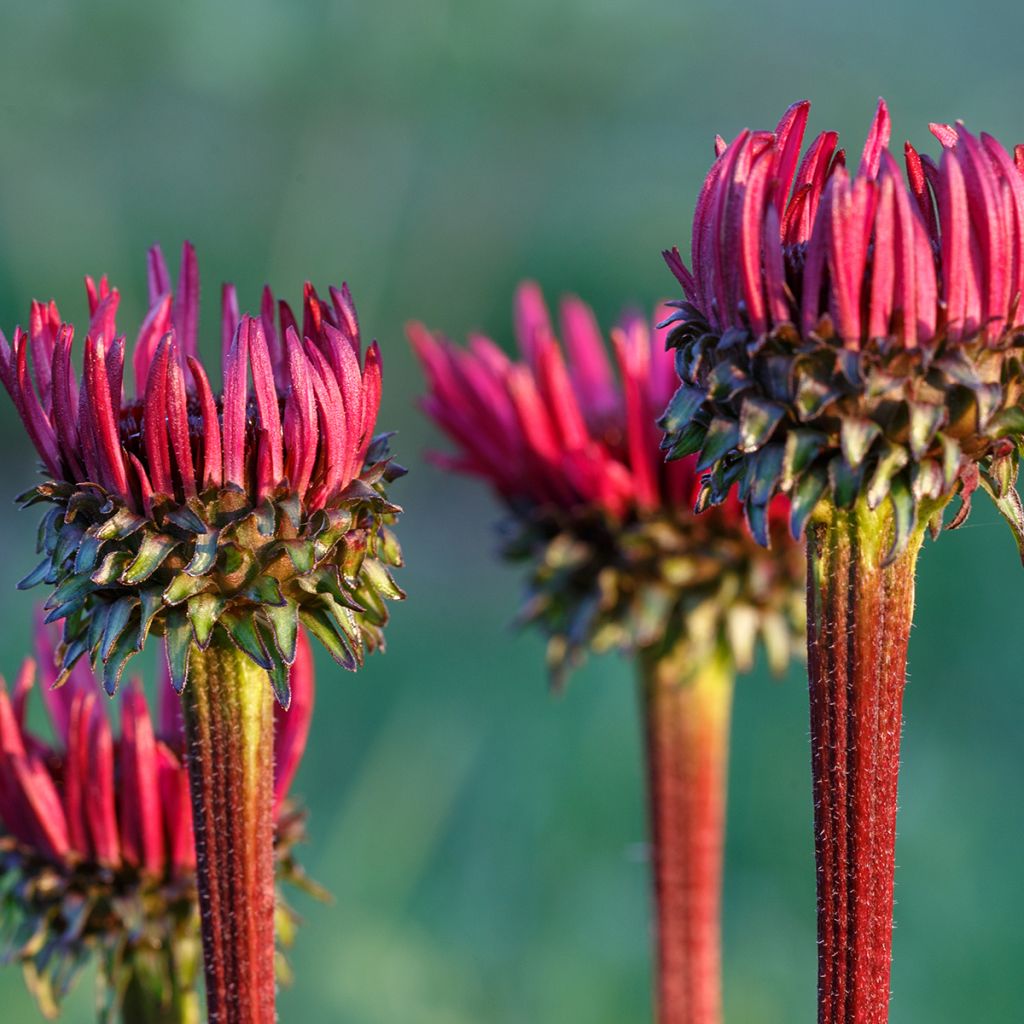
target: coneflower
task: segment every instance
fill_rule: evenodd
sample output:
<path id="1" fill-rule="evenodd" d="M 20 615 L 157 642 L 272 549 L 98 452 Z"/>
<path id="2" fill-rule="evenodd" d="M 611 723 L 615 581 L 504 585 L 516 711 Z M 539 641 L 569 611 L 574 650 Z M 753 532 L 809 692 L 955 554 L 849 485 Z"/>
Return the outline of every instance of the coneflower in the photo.
<path id="1" fill-rule="evenodd" d="M 675 250 L 664 255 L 684 290 L 670 338 L 682 384 L 668 409 L 666 442 L 672 457 L 698 456 L 704 479 L 699 506 L 725 503 L 736 489 L 755 537 L 767 544 L 766 509 L 779 493 L 790 497 L 792 535 L 808 537 L 808 637 L 819 932 L 819 1021 L 825 1024 L 877 1024 L 888 1019 L 897 782 L 904 684 L 917 555 L 927 528 L 938 534 L 946 507 L 957 493 L 964 502 L 950 526 L 964 522 L 975 489 L 988 491 L 1022 542 L 1024 519 L 1014 486 L 1024 421 L 1020 403 L 1024 382 L 1024 186 L 1020 166 L 994 138 L 962 127 L 932 126 L 944 149 L 937 162 L 905 146 L 906 177 L 889 150 L 890 121 L 881 101 L 858 166 L 849 172 L 835 132 L 824 132 L 799 157 L 809 104 L 791 106 L 774 132 L 742 132 L 719 152 L 695 207 L 690 269 Z"/>
<path id="2" fill-rule="evenodd" d="M 54 1017 L 82 968 L 92 961 L 98 969 L 98 1020 L 142 1024 L 197 1024 L 201 1020 L 198 987 L 201 964 L 195 857 L 184 734 L 176 702 L 163 698 L 155 724 L 139 679 L 120 698 L 121 735 L 115 736 L 94 677 L 85 662 L 78 662 L 61 688 L 52 688 L 58 673 L 54 627 L 39 627 L 36 636 L 36 659 L 26 658 L 11 694 L 0 678 L 0 889 L 5 894 L 0 905 L 0 957 L 21 965 L 27 985 L 45 1016 Z M 294 846 L 304 838 L 304 817 L 286 797 L 304 750 L 313 706 L 314 684 L 312 657 L 304 634 L 300 633 L 292 676 L 293 708 L 278 715 L 275 728 L 280 755 L 274 774 L 275 857 L 277 879 L 309 886 L 294 859 Z M 26 725 L 27 704 L 38 677 L 53 738 L 34 734 Z M 278 892 L 279 942 L 289 943 L 297 920 Z"/>
<path id="3" fill-rule="evenodd" d="M 642 316 L 627 316 L 611 334 L 617 374 L 591 310 L 577 298 L 566 298 L 561 307 L 562 351 L 538 287 L 527 283 L 516 296 L 516 326 L 523 361 L 511 361 L 491 340 L 476 336 L 464 350 L 413 325 L 409 334 L 429 379 L 425 409 L 457 446 L 457 455 L 439 457 L 444 466 L 484 478 L 510 511 L 505 556 L 528 563 L 528 590 L 521 617 L 546 631 L 550 666 L 557 684 L 587 651 L 624 650 L 637 663 L 645 725 L 657 928 L 657 1004 L 661 1024 L 716 1024 L 721 1019 L 720 910 L 728 735 L 734 674 L 749 667 L 758 636 L 763 637 L 773 668 L 784 668 L 802 624 L 799 590 L 803 560 L 781 526 L 775 553 L 762 552 L 749 538 L 735 501 L 705 517 L 691 514 L 697 482 L 693 461 L 664 465 L 654 422 L 675 387 L 671 358 L 664 353 L 664 339 Z"/>
<path id="4" fill-rule="evenodd" d="M 16 328 L 10 347 L 0 335 L 0 375 L 42 460 L 46 481 L 22 497 L 23 505 L 49 504 L 38 535 L 43 562 L 22 584 L 50 583 L 49 621 L 63 620 L 61 679 L 87 654 L 113 694 L 124 668 L 152 633 L 162 636 L 171 684 L 184 695 L 203 920 L 207 999 L 211 1021 L 263 1024 L 274 1020 L 272 807 L 273 698 L 286 710 L 300 622 L 348 670 L 382 644 L 386 598 L 402 597 L 387 568 L 400 562 L 398 545 L 387 524 L 399 510 L 384 497 L 383 484 L 402 471 L 387 459 L 386 439 L 372 437 L 381 395 L 381 361 L 376 342 L 363 354 L 356 312 L 347 288 L 332 289 L 327 303 L 307 284 L 301 322 L 265 289 L 259 316 L 241 316 L 233 287 L 222 291 L 223 392 L 216 396 L 197 353 L 199 284 L 194 251 L 185 245 L 176 293 L 158 248 L 149 252 L 149 309 L 130 356 L 136 398 L 129 398 L 124 380 L 126 346 L 115 325 L 118 291 L 87 278 L 90 315 L 81 383 L 72 368 L 72 330 L 52 304 L 33 303 L 28 332 Z"/>

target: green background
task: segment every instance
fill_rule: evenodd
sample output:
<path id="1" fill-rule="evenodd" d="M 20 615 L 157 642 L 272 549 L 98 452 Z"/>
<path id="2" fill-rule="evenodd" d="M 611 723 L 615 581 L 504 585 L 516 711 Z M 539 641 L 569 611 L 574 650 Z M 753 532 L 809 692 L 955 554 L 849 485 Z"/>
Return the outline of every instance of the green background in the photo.
<path id="1" fill-rule="evenodd" d="M 896 135 L 928 146 L 925 122 L 963 117 L 1010 143 L 1024 138 L 1020 49 L 1024 20 L 1020 5 L 907 2 L 854 4 L 559 0 L 356 3 L 183 2 L 70 5 L 5 0 L 0 17 L 0 323 L 8 334 L 34 298 L 58 297 L 64 316 L 83 321 L 82 274 L 109 272 L 124 294 L 122 322 L 131 335 L 143 311 L 145 247 L 156 239 L 175 252 L 183 236 L 197 243 L 205 286 L 205 346 L 214 351 L 216 287 L 230 277 L 251 308 L 265 279 L 297 301 L 303 280 L 351 282 L 367 334 L 380 338 L 386 362 L 382 427 L 399 429 L 398 450 L 415 472 L 398 485 L 409 600 L 395 611 L 387 653 L 357 677 L 340 676 L 321 658 L 319 703 L 299 786 L 314 814 L 306 865 L 336 895 L 333 907 L 302 903 L 307 920 L 293 957 L 299 983 L 281 997 L 281 1020 L 373 1024 L 616 1024 L 649 1020 L 648 922 L 638 735 L 629 666 L 614 656 L 587 665 L 561 700 L 546 693 L 540 640 L 507 627 L 518 593 L 515 573 L 493 563 L 495 507 L 478 486 L 441 475 L 421 457 L 438 439 L 414 408 L 421 381 L 403 339 L 402 324 L 413 316 L 457 335 L 477 327 L 508 343 L 511 289 L 524 275 L 591 300 L 606 323 L 625 302 L 651 302 L 674 288 L 658 250 L 687 240 L 694 195 L 710 159 L 713 134 L 771 125 L 792 99 L 813 98 L 812 131 L 836 126 L 856 154 L 879 92 L 891 101 Z M 898 858 L 893 1024 L 1021 1020 L 1022 882 L 1020 597 L 1024 580 L 1009 536 L 981 504 L 968 527 L 924 549 L 907 697 Z M 800 666 L 776 683 L 761 668 L 739 686 L 734 733 L 725 931 L 727 1015 L 732 1024 L 790 1024 L 814 1019 L 815 946 L 806 699 Z M 12 585 L 33 563 L 34 518 L 5 502 L 0 505 L 0 664 L 10 677 L 24 652 L 33 599 Z M 0 402 L 3 490 L 11 496 L 33 481 L 34 458 L 6 399 Z M 0 1017 L 19 1024 L 37 1019 L 15 970 L 0 971 Z M 88 983 L 67 1004 L 67 1021 L 91 1020 Z"/>

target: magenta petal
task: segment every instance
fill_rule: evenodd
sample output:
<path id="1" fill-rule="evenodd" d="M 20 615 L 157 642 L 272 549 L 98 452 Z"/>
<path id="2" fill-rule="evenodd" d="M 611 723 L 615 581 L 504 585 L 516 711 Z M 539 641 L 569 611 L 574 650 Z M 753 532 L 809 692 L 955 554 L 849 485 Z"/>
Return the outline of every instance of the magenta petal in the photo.
<path id="1" fill-rule="evenodd" d="M 244 488 L 246 484 L 245 461 L 246 421 L 248 397 L 248 330 L 244 318 L 240 323 L 226 360 L 224 374 L 223 413 L 223 457 L 225 482 Z"/>
<path id="2" fill-rule="evenodd" d="M 127 502 L 131 501 L 125 464 L 120 441 L 119 409 L 113 407 L 103 339 L 87 337 L 85 348 L 85 405 L 94 439 L 96 453 L 104 484 L 111 491 Z"/>
<path id="3" fill-rule="evenodd" d="M 318 444 L 316 400 L 311 379 L 309 361 L 294 329 L 287 331 L 286 341 L 290 387 L 285 420 L 286 470 L 291 486 L 300 497 L 304 496 L 309 484 L 315 464 Z"/>
<path id="4" fill-rule="evenodd" d="M 613 331 L 611 337 L 624 385 L 627 443 L 636 499 L 641 508 L 654 508 L 659 502 L 656 461 L 660 456 L 655 441 L 657 436 L 653 426 L 657 412 L 649 407 L 643 385 L 649 375 L 650 350 L 646 330 L 638 324 L 628 325 Z"/>
<path id="5" fill-rule="evenodd" d="M 221 286 L 221 348 L 222 360 L 227 356 L 236 333 L 240 319 L 240 314 L 236 289 L 233 284 L 226 283 Z"/>
<path id="6" fill-rule="evenodd" d="M 615 413 L 619 404 L 618 393 L 605 345 L 594 314 L 589 306 L 572 295 L 562 300 L 560 307 L 560 319 L 563 339 L 568 353 L 570 374 L 575 392 L 588 423 L 594 427 Z"/>
<path id="7" fill-rule="evenodd" d="M 173 496 L 174 492 L 167 424 L 168 390 L 168 363 L 170 359 L 172 335 L 168 334 L 162 339 L 150 369 L 146 391 L 142 427 L 142 432 L 149 477 L 156 494 Z"/>
<path id="8" fill-rule="evenodd" d="M 268 479 L 262 482 L 259 498 L 263 498 L 283 481 L 284 473 L 280 411 L 272 363 L 261 321 L 254 318 L 248 318 L 248 347 L 259 422 L 264 439 L 260 445 L 266 449 Z"/>
<path id="9" fill-rule="evenodd" d="M 115 805 L 113 740 L 109 723 L 101 708 L 97 706 L 95 697 L 89 695 L 86 699 L 86 710 L 82 713 L 88 723 L 88 775 L 86 781 L 86 814 L 97 860 L 105 866 L 116 867 L 120 864 L 121 854 Z"/>
<path id="10" fill-rule="evenodd" d="M 159 296 L 147 313 L 137 337 L 133 358 L 136 395 L 140 398 L 144 395 L 151 365 L 160 342 L 170 329 L 171 323 L 171 297 L 168 293 Z"/>
<path id="11" fill-rule="evenodd" d="M 199 282 L 197 261 L 193 245 L 187 241 L 183 244 L 179 276 L 175 293 L 172 314 L 176 338 L 184 356 L 197 356 L 197 346 L 199 305 Z"/>
<path id="12" fill-rule="evenodd" d="M 891 134 L 891 122 L 887 106 L 883 98 L 879 98 L 876 113 L 866 140 L 857 174 L 872 179 L 877 177 L 879 170 L 882 152 L 888 147 Z"/>
<path id="13" fill-rule="evenodd" d="M 153 877 L 162 876 L 164 865 L 164 843 L 161 816 L 155 737 L 145 697 L 136 683 L 124 694 L 122 716 L 122 736 L 120 752 L 121 782 L 122 832 L 125 860 L 142 866 Z"/>
<path id="14" fill-rule="evenodd" d="M 785 112 L 776 129 L 777 149 L 774 171 L 774 176 L 776 181 L 774 199 L 777 214 L 780 218 L 791 189 L 810 109 L 810 102 L 802 101 L 794 104 Z"/>
<path id="15" fill-rule="evenodd" d="M 535 282 L 528 281 L 519 285 L 514 298 L 515 324 L 515 332 L 520 352 L 531 365 L 535 363 L 538 352 L 538 347 L 543 339 L 554 335 L 547 307 L 540 288 Z"/>
<path id="16" fill-rule="evenodd" d="M 203 450 L 203 466 L 202 485 L 204 489 L 220 486 L 222 478 L 222 454 L 221 431 L 216 403 L 205 370 L 196 358 L 188 357 L 188 363 L 200 408 L 203 426 L 201 441 Z"/>
<path id="17" fill-rule="evenodd" d="M 308 638 L 304 630 L 299 630 L 295 661 L 291 668 L 291 704 L 287 711 L 275 704 L 275 807 L 279 808 L 289 790 L 304 752 L 311 723 L 315 692 L 315 679 L 313 657 Z"/>
<path id="18" fill-rule="evenodd" d="M 167 426 L 170 441 L 174 467 L 181 482 L 186 499 L 196 495 L 196 479 L 189 433 L 188 404 L 184 381 L 184 376 L 173 339 L 168 352 L 166 376 L 167 394 L 166 398 Z"/>
<path id="19" fill-rule="evenodd" d="M 169 296 L 172 290 L 170 278 L 160 245 L 155 245 L 147 251 L 147 272 L 149 296 L 149 305 L 153 306 L 160 299 L 165 296 Z"/>

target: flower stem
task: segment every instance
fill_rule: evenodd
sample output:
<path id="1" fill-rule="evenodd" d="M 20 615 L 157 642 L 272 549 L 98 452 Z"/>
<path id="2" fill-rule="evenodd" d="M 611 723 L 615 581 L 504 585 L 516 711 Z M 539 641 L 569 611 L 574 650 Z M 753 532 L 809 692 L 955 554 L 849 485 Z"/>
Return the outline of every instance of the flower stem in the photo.
<path id="1" fill-rule="evenodd" d="M 659 657 L 649 656 L 641 662 L 647 748 L 647 761 L 657 938 L 657 1012 L 659 1024 L 718 1024 L 721 1020 L 721 982 L 720 923 L 729 733 L 733 680 L 731 660 L 721 652 L 693 671 L 681 651 Z"/>
<path id="2" fill-rule="evenodd" d="M 862 500 L 851 510 L 838 509 L 826 501 L 818 507 L 808 531 L 808 650 L 818 916 L 819 1024 L 884 1024 L 888 1019 L 893 908 L 895 833 L 903 693 L 914 598 L 914 571 L 924 529 L 916 529 L 905 552 L 888 565 L 883 564 L 894 532 L 888 508 L 870 512 Z"/>
<path id="3" fill-rule="evenodd" d="M 126 986 L 120 1014 L 121 1024 L 201 1024 L 202 1016 L 196 973 L 189 964 L 182 965 L 175 949 L 161 948 L 134 952 L 130 958 L 130 974 Z M 192 945 L 186 939 L 183 945 Z M 192 958 L 190 954 L 186 959 L 191 962 Z"/>
<path id="4" fill-rule="evenodd" d="M 196 846 L 209 1024 L 272 1024 L 275 1020 L 275 971 L 273 824 L 273 718 L 271 688 L 266 674 L 226 641 L 215 642 L 204 652 L 193 647 L 190 676 L 184 699 Z"/>

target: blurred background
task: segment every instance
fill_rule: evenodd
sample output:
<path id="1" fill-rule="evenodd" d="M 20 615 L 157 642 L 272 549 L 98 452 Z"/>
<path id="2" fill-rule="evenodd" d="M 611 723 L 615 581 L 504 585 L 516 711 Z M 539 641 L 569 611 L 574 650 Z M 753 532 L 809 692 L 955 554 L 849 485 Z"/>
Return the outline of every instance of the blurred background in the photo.
<path id="1" fill-rule="evenodd" d="M 335 894 L 334 907 L 300 903 L 307 920 L 292 958 L 299 982 L 280 999 L 284 1024 L 622 1024 L 649 1020 L 649 933 L 639 739 L 629 665 L 614 657 L 588 663 L 561 699 L 547 694 L 540 639 L 508 628 L 520 581 L 493 561 L 495 508 L 479 487 L 439 474 L 422 457 L 439 440 L 415 410 L 421 379 L 403 338 L 403 322 L 416 317 L 458 336 L 478 328 L 509 344 L 511 291 L 522 276 L 588 298 L 606 324 L 624 303 L 649 303 L 674 289 L 658 250 L 688 241 L 693 199 L 711 158 L 713 133 L 772 125 L 791 100 L 813 98 L 810 132 L 833 126 L 856 153 L 880 92 L 891 102 L 895 135 L 932 149 L 925 122 L 962 117 L 1010 143 L 1024 139 L 1020 53 L 1024 6 L 915 0 L 844 5 L 798 0 L 771 5 L 725 0 L 526 0 L 506 5 L 455 0 L 367 3 L 168 0 L 77 5 L 5 0 L 0 15 L 0 325 L 25 323 L 30 299 L 56 297 L 65 316 L 83 323 L 82 274 L 107 272 L 122 291 L 122 322 L 131 335 L 144 310 L 144 249 L 157 239 L 173 254 L 185 236 L 197 243 L 205 286 L 205 344 L 212 353 L 218 336 L 215 294 L 230 277 L 251 309 L 265 280 L 297 303 L 303 281 L 351 283 L 366 334 L 380 338 L 386 363 L 382 428 L 398 430 L 397 450 L 414 472 L 397 485 L 409 601 L 394 610 L 388 653 L 351 678 L 321 660 L 319 704 L 298 786 L 312 811 L 308 870 Z M 893 1024 L 1020 1021 L 1024 828 L 1020 616 L 1024 579 L 1008 534 L 980 500 L 968 527 L 923 551 L 907 699 L 898 855 Z M 727 1018 L 735 1024 L 791 1024 L 814 1019 L 815 927 L 806 693 L 799 665 L 781 682 L 758 669 L 739 686 L 734 730 L 725 931 Z M 12 586 L 33 565 L 34 513 L 17 513 L 8 499 L 34 481 L 34 456 L 3 395 L 0 521 L 0 667 L 10 677 L 24 653 L 33 599 Z M 38 1019 L 16 970 L 0 970 L 2 1019 L 20 1024 Z M 92 1021 L 88 982 L 67 1005 L 67 1022 Z"/>

